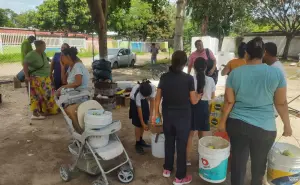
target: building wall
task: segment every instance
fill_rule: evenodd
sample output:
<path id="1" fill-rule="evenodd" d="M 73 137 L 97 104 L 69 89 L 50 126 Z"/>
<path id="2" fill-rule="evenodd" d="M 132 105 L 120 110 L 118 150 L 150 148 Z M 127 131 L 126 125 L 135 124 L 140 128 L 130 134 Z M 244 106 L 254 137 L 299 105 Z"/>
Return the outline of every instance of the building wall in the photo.
<path id="1" fill-rule="evenodd" d="M 277 45 L 278 49 L 278 55 L 282 55 L 283 53 L 286 41 L 286 40 L 285 36 L 261 36 L 266 44 L 266 42 L 273 42 Z M 300 54 L 300 36 L 296 36 L 292 41 L 290 46 L 288 56 L 293 57 L 298 57 L 298 54 Z M 225 37 L 222 45 L 221 51 L 231 52 L 235 52 L 235 37 Z M 256 36 L 245 36 L 244 38 L 244 42 L 247 42 L 254 38 Z"/>

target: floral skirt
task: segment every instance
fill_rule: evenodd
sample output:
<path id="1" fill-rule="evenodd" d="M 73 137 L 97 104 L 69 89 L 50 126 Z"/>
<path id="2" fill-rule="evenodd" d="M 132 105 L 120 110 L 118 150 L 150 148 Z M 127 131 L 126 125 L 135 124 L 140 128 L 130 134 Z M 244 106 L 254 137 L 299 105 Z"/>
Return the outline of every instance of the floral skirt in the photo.
<path id="1" fill-rule="evenodd" d="M 36 112 L 50 114 L 56 114 L 59 112 L 59 108 L 56 104 L 55 100 L 54 99 L 55 94 L 54 89 L 52 86 L 50 77 L 31 77 L 30 85 L 30 89 L 31 111 Z"/>

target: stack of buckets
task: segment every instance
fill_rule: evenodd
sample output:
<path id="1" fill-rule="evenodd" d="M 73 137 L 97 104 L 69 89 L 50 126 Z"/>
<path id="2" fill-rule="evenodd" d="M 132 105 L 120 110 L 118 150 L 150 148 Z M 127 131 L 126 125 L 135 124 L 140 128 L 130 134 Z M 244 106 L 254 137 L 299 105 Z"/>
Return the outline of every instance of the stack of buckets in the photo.
<path id="1" fill-rule="evenodd" d="M 202 179 L 208 182 L 213 183 L 220 183 L 225 181 L 227 176 L 228 159 L 230 155 L 230 145 L 228 141 L 220 137 L 210 136 L 206 136 L 208 137 L 204 137 L 199 140 L 198 150 L 199 154 L 199 174 Z M 210 148 L 210 146 L 212 146 L 215 148 Z"/>
<path id="2" fill-rule="evenodd" d="M 268 170 L 267 175 L 268 179 L 268 183 L 272 185 L 300 185 L 300 148 L 297 147 L 293 145 L 285 143 L 276 143 L 272 148 L 269 154 L 268 159 Z M 287 150 L 291 153 L 294 155 L 292 156 L 286 156 L 282 155 L 283 150 L 284 151 Z"/>

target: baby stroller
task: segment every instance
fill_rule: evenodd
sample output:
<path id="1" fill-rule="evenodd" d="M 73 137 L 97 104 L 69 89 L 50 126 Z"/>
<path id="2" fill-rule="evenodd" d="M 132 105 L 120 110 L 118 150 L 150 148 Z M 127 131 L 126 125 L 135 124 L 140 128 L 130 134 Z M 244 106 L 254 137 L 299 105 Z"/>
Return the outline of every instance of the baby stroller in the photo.
<path id="1" fill-rule="evenodd" d="M 75 161 L 73 165 L 64 165 L 60 167 L 60 175 L 62 179 L 67 182 L 71 179 L 72 173 L 76 168 L 89 174 L 94 175 L 99 175 L 99 178 L 92 183 L 92 185 L 108 185 L 107 174 L 118 169 L 117 175 L 119 180 L 123 183 L 128 183 L 132 181 L 134 177 L 133 167 L 128 155 L 116 133 L 121 129 L 121 121 L 112 121 L 112 113 L 105 111 L 97 101 L 92 100 L 88 100 L 91 94 L 87 91 L 78 92 L 73 90 L 68 92 L 62 92 L 61 96 L 56 101 L 60 108 L 66 121 L 72 136 L 73 141 L 71 143 L 68 147 L 70 152 L 73 156 Z M 68 105 L 72 105 L 79 102 L 79 105 L 77 111 L 78 122 L 71 119 L 65 111 Z M 105 163 L 115 163 L 119 157 L 121 162 L 117 165 L 113 165 L 111 164 L 109 169 L 104 170 Z"/>

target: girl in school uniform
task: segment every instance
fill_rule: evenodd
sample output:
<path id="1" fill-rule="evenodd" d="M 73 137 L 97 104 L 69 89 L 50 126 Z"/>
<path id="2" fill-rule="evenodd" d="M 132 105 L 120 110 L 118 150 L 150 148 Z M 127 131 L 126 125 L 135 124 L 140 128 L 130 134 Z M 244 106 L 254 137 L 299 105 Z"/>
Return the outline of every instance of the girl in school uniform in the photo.
<path id="1" fill-rule="evenodd" d="M 165 160 L 163 174 L 164 177 L 168 178 L 173 170 L 175 149 L 175 143 L 176 141 L 177 161 L 177 170 L 173 184 L 178 185 L 189 184 L 192 180 L 192 176 L 186 174 L 187 170 L 186 161 L 186 150 L 191 125 L 191 104 L 197 104 L 201 97 L 200 95 L 195 92 L 193 77 L 187 74 L 182 71 L 187 61 L 187 54 L 183 51 L 176 51 L 172 56 L 172 64 L 168 72 L 161 76 L 157 92 L 155 103 L 155 114 L 157 123 L 160 119 L 160 114 L 159 110 L 161 101 L 163 98 L 162 105 L 163 127 L 165 138 Z"/>
<path id="2" fill-rule="evenodd" d="M 199 138 L 206 136 L 210 134 L 209 113 L 209 101 L 211 101 L 215 96 L 216 87 L 213 78 L 209 77 L 205 75 L 205 72 L 207 68 L 207 63 L 204 58 L 199 57 L 195 60 L 194 67 L 195 73 L 194 78 L 195 88 L 198 93 L 203 93 L 201 100 L 195 105 L 192 105 L 192 114 L 191 131 L 189 137 L 187 149 L 187 165 L 191 165 L 191 160 L 192 144 L 193 136 L 197 133 Z"/>
<path id="3" fill-rule="evenodd" d="M 132 123 L 135 127 L 136 144 L 135 146 L 136 152 L 140 154 L 144 154 L 144 147 L 152 147 L 143 140 L 143 136 L 144 130 L 148 132 L 148 122 L 151 117 L 152 117 L 154 109 L 155 97 L 155 86 L 151 84 L 149 80 L 143 80 L 142 83 L 139 83 L 135 86 L 133 88 L 130 94 L 130 104 L 129 117 L 132 121 Z M 149 99 L 150 101 L 150 108 L 149 105 Z"/>

